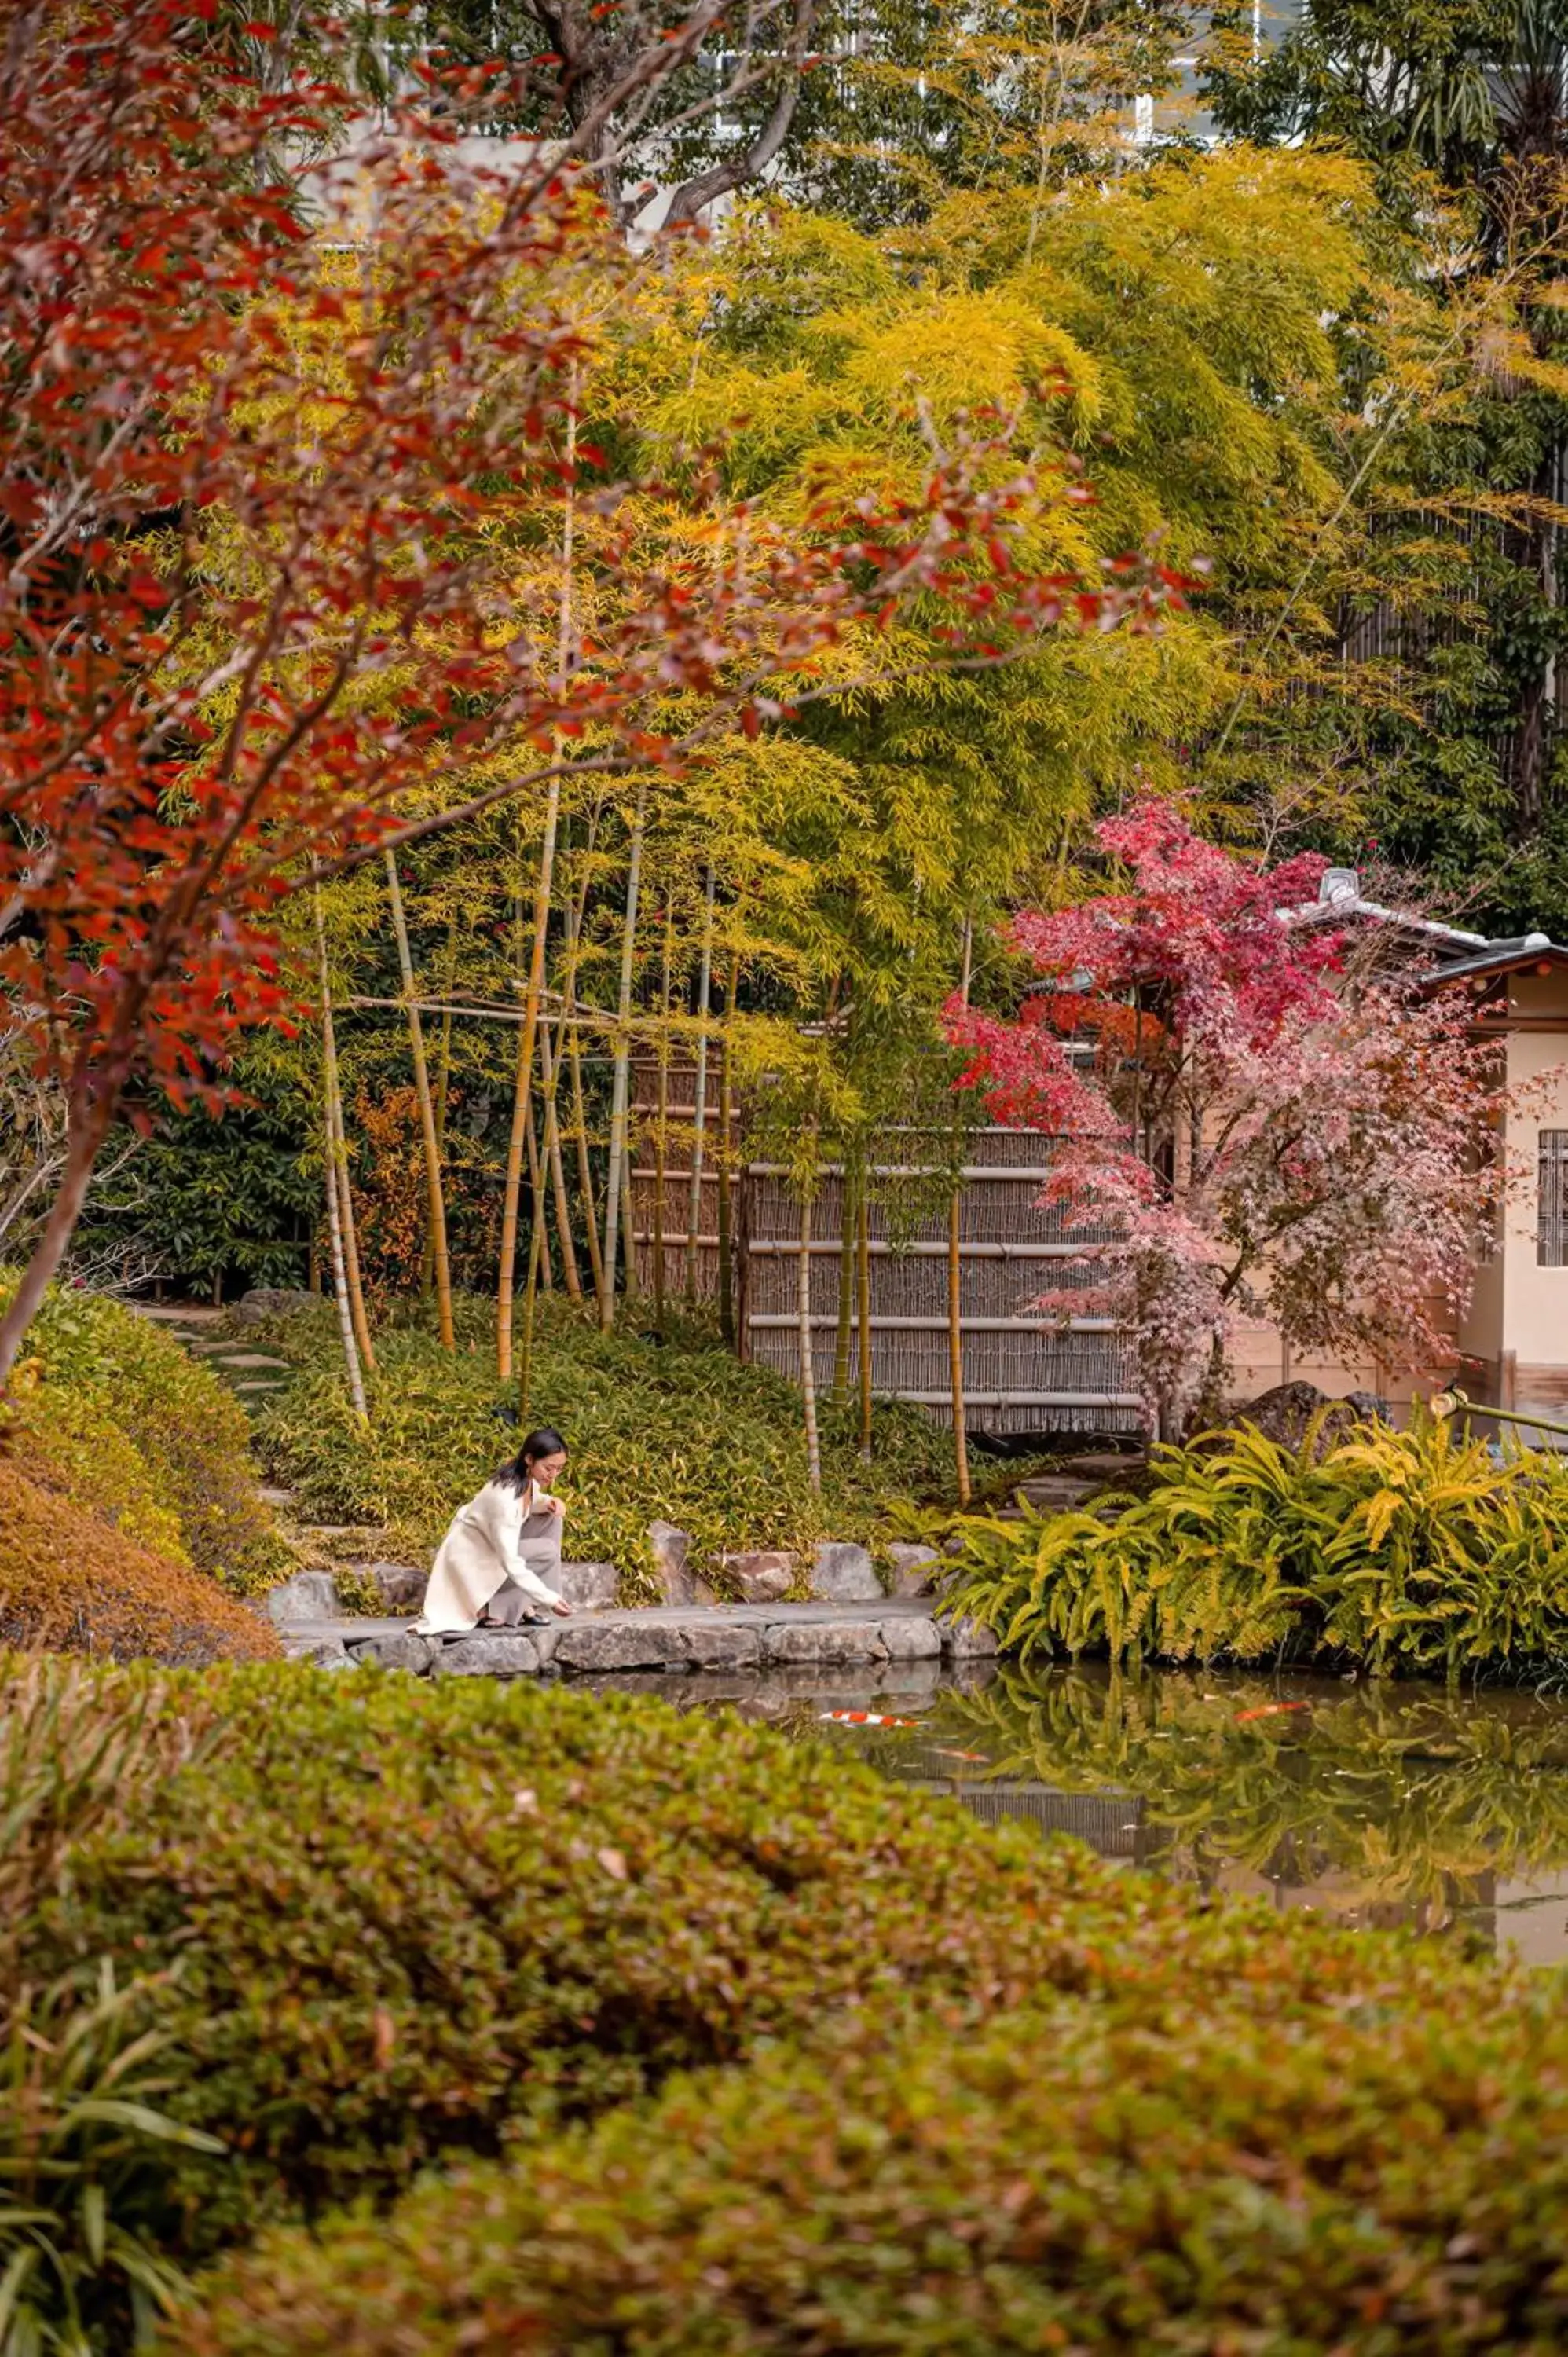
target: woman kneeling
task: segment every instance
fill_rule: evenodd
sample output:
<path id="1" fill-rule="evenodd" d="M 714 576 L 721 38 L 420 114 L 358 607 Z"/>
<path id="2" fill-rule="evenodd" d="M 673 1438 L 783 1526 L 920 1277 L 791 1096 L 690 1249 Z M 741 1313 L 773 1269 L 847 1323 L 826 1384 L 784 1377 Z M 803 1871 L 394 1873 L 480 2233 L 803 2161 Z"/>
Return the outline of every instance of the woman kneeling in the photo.
<path id="1" fill-rule="evenodd" d="M 562 1558 L 564 1504 L 550 1493 L 566 1461 L 565 1444 L 558 1433 L 547 1427 L 530 1434 L 515 1458 L 501 1467 L 479 1493 L 456 1512 L 435 1558 L 414 1632 L 428 1635 L 465 1633 L 477 1626 L 509 1627 L 542 1617 L 536 1606 L 567 1618 L 572 1609 L 548 1582 L 548 1575 L 558 1571 Z"/>

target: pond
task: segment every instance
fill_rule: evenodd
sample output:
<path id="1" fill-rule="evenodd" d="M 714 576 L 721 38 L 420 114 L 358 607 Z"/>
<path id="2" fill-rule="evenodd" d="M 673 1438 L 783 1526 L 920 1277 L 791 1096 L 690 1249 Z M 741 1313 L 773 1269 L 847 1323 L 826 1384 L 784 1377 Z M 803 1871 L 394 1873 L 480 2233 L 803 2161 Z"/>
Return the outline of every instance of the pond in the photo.
<path id="1" fill-rule="evenodd" d="M 811 1739 L 862 1755 L 896 1781 L 959 1799 L 983 1820 L 1015 1819 L 1079 1836 L 1107 1859 L 1218 1890 L 1268 1896 L 1278 1907 L 1317 1910 L 1362 1926 L 1402 1924 L 1513 1953 L 1540 1966 L 1568 1962 L 1568 1700 L 1375 1681 L 1176 1672 L 1121 1679 L 1091 1667 L 1032 1673 L 983 1666 L 955 1681 L 855 1687 L 844 1676 L 681 1681 L 682 1700 L 726 1704 Z"/>

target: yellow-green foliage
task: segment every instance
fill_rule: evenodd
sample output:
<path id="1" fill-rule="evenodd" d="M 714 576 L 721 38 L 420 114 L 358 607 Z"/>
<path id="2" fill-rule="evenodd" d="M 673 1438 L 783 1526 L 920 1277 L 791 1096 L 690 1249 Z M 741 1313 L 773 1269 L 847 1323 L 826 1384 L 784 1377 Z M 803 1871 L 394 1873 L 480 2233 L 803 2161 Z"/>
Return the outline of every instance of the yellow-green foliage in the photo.
<path id="1" fill-rule="evenodd" d="M 177 1566 L 216 1576 L 235 1593 L 257 1593 L 287 1570 L 290 1560 L 259 1492 L 244 1410 L 214 1374 L 150 1320 L 108 1297 L 69 1288 L 51 1288 L 30 1329 L 5 1443 L 16 1465 L 146 1550 Z"/>
<path id="2" fill-rule="evenodd" d="M 1317 1428 L 1293 1452 L 1250 1427 L 1160 1454 L 1147 1496 L 1101 1501 L 1095 1512 L 1014 1522 L 977 1517 L 961 1524 L 969 1544 L 951 1607 L 982 1618 L 1023 1658 L 1102 1652 L 1118 1661 L 1344 1657 L 1377 1672 L 1446 1674 L 1489 1667 L 1523 1674 L 1568 1663 L 1568 1471 L 1554 1458 L 1525 1453 L 1497 1464 L 1483 1443 L 1465 1441 L 1445 1423 L 1423 1417 L 1406 1433 L 1374 1426 L 1318 1456 Z"/>

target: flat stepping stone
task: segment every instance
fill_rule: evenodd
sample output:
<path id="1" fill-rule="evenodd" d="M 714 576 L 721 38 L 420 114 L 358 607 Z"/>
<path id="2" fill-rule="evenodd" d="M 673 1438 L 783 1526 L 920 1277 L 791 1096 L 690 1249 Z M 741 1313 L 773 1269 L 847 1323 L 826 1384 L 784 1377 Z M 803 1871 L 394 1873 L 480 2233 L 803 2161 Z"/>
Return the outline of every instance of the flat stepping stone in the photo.
<path id="1" fill-rule="evenodd" d="M 249 1370 L 253 1369 L 289 1369 L 290 1361 L 275 1355 L 242 1351 L 224 1351 L 215 1357 L 214 1363 L 226 1368 Z"/>
<path id="2" fill-rule="evenodd" d="M 237 1394 L 246 1394 L 265 1392 L 274 1392 L 287 1387 L 281 1380 L 252 1379 L 235 1383 L 232 1387 Z"/>

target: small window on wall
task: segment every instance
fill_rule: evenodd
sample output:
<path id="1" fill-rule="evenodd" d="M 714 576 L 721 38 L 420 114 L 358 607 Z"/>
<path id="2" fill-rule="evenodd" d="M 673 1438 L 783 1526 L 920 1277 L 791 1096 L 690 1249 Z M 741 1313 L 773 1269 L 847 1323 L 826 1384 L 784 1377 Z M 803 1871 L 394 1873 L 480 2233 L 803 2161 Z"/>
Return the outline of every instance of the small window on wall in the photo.
<path id="1" fill-rule="evenodd" d="M 1538 1193 L 1538 1265 L 1557 1267 L 1568 1266 L 1568 1129 L 1541 1130 L 1539 1134 Z"/>

